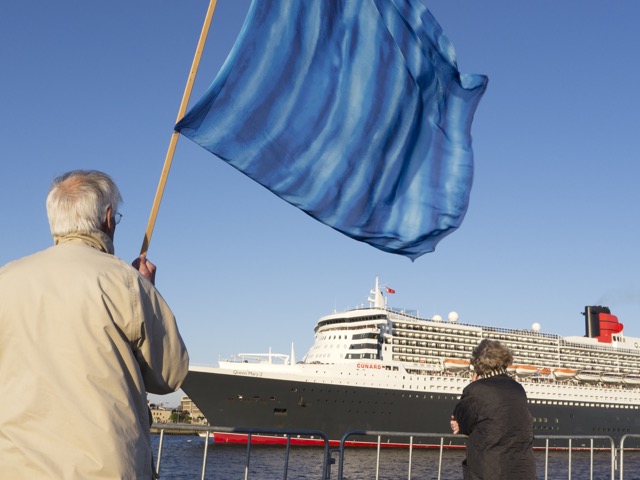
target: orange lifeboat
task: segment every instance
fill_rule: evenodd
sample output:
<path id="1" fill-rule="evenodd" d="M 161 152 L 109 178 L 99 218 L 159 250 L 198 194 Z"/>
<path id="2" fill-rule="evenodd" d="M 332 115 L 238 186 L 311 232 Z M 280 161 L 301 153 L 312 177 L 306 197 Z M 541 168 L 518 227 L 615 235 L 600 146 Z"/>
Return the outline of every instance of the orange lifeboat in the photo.
<path id="1" fill-rule="evenodd" d="M 601 379 L 601 373 L 596 371 L 588 371 L 584 370 L 586 371 L 580 371 L 576 376 L 577 379 L 584 382 L 589 383 L 596 383 L 600 381 Z"/>
<path id="2" fill-rule="evenodd" d="M 554 368 L 553 372 L 554 377 L 558 380 L 567 380 L 576 376 L 577 372 L 575 369 L 563 368 Z"/>
<path id="3" fill-rule="evenodd" d="M 526 377 L 531 375 L 535 373 L 537 373 L 538 369 L 537 367 L 530 365 L 517 365 L 515 370 L 516 374 L 517 375 L 521 377 Z"/>
<path id="4" fill-rule="evenodd" d="M 468 370 L 470 365 L 470 361 L 462 359 L 456 359 L 446 358 L 443 362 L 444 369 L 448 371 L 461 371 Z"/>

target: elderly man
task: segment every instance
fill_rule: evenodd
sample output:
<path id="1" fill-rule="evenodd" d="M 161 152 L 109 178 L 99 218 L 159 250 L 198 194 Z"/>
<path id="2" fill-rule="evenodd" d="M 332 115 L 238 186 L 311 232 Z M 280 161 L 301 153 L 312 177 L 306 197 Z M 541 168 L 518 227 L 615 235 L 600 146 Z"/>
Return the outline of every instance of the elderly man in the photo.
<path id="1" fill-rule="evenodd" d="M 117 211 L 121 200 L 118 188 L 108 175 L 94 171 L 72 171 L 56 179 L 49 192 L 46 205 L 54 246 L 6 265 L 0 271 L 0 479 L 152 479 L 153 471 L 149 416 L 145 392 L 164 394 L 178 390 L 187 372 L 188 356 L 171 310 L 154 286 L 155 266 L 144 258 L 135 259 L 133 267 L 114 256 L 113 238 L 120 215 Z"/>

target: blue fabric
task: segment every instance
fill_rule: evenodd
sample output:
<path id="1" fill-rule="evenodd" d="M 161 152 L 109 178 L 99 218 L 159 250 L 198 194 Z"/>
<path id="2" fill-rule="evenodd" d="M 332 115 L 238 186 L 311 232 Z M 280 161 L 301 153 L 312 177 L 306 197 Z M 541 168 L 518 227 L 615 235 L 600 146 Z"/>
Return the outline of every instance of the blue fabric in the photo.
<path id="1" fill-rule="evenodd" d="M 346 235 L 380 249 L 414 259 L 435 249 L 437 242 L 460 225 L 466 213 L 473 176 L 473 160 L 470 131 L 474 112 L 488 82 L 485 76 L 458 73 L 454 49 L 429 11 L 417 0 L 254 0 L 238 39 L 224 65 L 205 95 L 174 128 L 306 213 Z"/>

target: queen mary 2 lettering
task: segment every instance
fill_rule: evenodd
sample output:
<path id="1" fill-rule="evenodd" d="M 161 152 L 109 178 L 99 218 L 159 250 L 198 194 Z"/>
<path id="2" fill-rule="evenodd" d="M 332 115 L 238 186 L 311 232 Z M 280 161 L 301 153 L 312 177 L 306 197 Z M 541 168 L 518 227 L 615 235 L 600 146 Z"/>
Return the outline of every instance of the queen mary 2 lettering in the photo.
<path id="1" fill-rule="evenodd" d="M 542 332 L 538 324 L 522 329 L 510 329 L 464 324 L 453 311 L 447 319 L 418 317 L 414 313 L 389 307 L 377 279 L 367 307 L 324 316 L 316 322 L 314 344 L 301 361 L 297 363 L 291 354 L 241 354 L 235 360 L 219 361 L 219 367 L 192 366 L 182 388 L 201 410 L 212 426 L 323 431 L 335 445 L 348 431 L 359 430 L 410 432 L 449 433 L 449 418 L 454 406 L 473 374 L 469 361 L 472 350 L 484 338 L 499 340 L 512 350 L 515 360 L 508 370 L 526 389 L 536 435 L 611 435 L 617 442 L 624 434 L 640 434 L 640 339 L 624 336 L 623 326 L 606 306 L 585 306 L 586 336 L 561 336 Z M 214 432 L 215 442 L 246 441 L 246 437 Z M 383 445 L 397 446 L 398 437 L 381 438 Z M 283 437 L 265 438 L 265 442 L 285 441 Z M 429 446 L 416 437 L 413 446 Z"/>

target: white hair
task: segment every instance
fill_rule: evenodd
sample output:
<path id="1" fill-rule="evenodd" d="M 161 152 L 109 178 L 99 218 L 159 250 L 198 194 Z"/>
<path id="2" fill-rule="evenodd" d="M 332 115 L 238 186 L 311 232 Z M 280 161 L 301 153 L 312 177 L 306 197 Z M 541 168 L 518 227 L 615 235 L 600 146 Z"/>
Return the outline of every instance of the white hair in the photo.
<path id="1" fill-rule="evenodd" d="M 119 190 L 114 181 L 107 174 L 97 171 L 75 170 L 64 174 L 54 180 L 47 196 L 46 207 L 52 236 L 57 237 L 75 233 L 81 233 L 86 234 L 101 230 L 108 209 L 110 206 L 114 214 L 122 201 Z"/>

